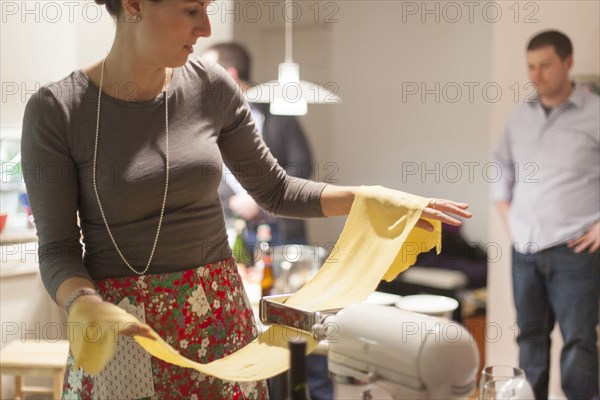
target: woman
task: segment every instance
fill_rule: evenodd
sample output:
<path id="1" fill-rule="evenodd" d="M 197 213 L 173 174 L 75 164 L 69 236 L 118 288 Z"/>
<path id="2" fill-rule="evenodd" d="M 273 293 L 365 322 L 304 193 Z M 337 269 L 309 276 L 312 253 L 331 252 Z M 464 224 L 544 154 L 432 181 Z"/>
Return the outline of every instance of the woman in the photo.
<path id="1" fill-rule="evenodd" d="M 271 212 L 292 217 L 318 217 L 348 214 L 356 189 L 287 178 L 256 132 L 248 107 L 224 70 L 199 60 L 187 61 L 195 42 L 211 33 L 205 2 L 189 0 L 95 0 L 106 7 L 118 22 L 114 42 L 107 58 L 85 69 L 76 71 L 59 82 L 41 89 L 28 103 L 24 119 L 22 151 L 26 183 L 38 230 L 42 279 L 52 298 L 67 310 L 76 302 L 111 302 L 137 315 L 185 356 L 205 364 L 237 350 L 255 338 L 253 319 L 227 240 L 220 201 L 217 193 L 223 160 L 260 205 Z M 265 383 L 240 384 L 222 381 L 164 363 L 136 350 L 127 340 L 121 340 L 115 357 L 100 375 L 93 378 L 75 367 L 70 356 L 64 383 L 64 398 L 155 398 L 256 399 L 268 397 Z M 426 208 L 422 216 L 457 225 L 461 222 L 443 212 L 469 218 L 466 205 L 438 199 L 433 208 Z M 431 230 L 430 224 L 420 219 L 418 227 Z M 82 253 L 78 215 L 85 249 Z M 143 325 L 137 331 L 145 334 Z"/>

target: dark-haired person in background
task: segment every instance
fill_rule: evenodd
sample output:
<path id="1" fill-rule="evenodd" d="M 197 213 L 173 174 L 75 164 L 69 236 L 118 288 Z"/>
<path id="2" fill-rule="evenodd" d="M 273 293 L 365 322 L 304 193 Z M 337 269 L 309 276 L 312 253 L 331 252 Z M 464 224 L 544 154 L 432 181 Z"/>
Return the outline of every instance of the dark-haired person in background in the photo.
<path id="1" fill-rule="evenodd" d="M 509 116 L 504 132 L 495 152 L 495 159 L 502 167 L 502 179 L 494 186 L 494 200 L 513 243 L 512 265 L 514 297 L 517 316 L 520 365 L 524 370 L 538 400 L 548 398 L 551 333 L 557 320 L 564 340 L 561 358 L 561 376 L 562 388 L 569 399 L 591 399 L 598 396 L 598 360 L 596 327 L 598 323 L 600 284 L 600 130 L 599 122 L 600 104 L 598 95 L 589 93 L 568 79 L 573 63 L 573 50 L 569 38 L 558 31 L 545 31 L 532 38 L 526 52 L 529 78 L 536 88 L 537 97 L 517 106 Z M 522 171 L 528 164 L 535 168 L 535 176 L 525 176 Z"/>
<path id="2" fill-rule="evenodd" d="M 265 143 L 278 162 L 286 171 L 288 175 L 308 179 L 312 171 L 312 156 L 308 141 L 297 119 L 292 116 L 272 115 L 269 111 L 269 104 L 259 103 L 249 103 L 253 117 Z M 268 223 L 272 229 L 272 241 L 273 245 L 308 244 L 308 240 L 304 220 L 277 217 L 270 215 L 259 208 L 255 201 L 246 193 L 236 193 L 235 184 L 230 181 L 231 175 L 227 173 L 225 182 L 221 184 L 219 191 L 226 214 L 237 214 L 246 221 L 246 242 L 252 249 L 256 241 L 256 232 L 259 224 Z M 228 42 L 212 45 L 201 54 L 202 58 L 217 63 L 226 69 L 243 91 L 250 87 L 251 67 L 251 57 L 247 50 L 238 43 Z M 322 355 L 311 354 L 307 358 L 307 368 L 310 396 L 312 400 L 333 400 L 333 385 L 328 376 L 327 358 Z M 270 393 L 275 399 L 278 389 L 276 381 L 271 380 Z"/>
<path id="3" fill-rule="evenodd" d="M 312 155 L 308 141 L 298 120 L 294 116 L 272 115 L 269 111 L 269 103 L 248 103 L 256 125 L 265 143 L 274 157 L 290 176 L 308 179 L 312 172 Z M 226 212 L 231 212 L 240 216 L 247 222 L 247 232 L 249 236 L 246 240 L 251 249 L 256 241 L 256 231 L 259 224 L 267 223 L 271 225 L 272 241 L 275 245 L 280 244 L 308 244 L 306 229 L 304 220 L 276 217 L 264 212 L 247 192 L 236 193 L 235 183 L 231 183 L 232 174 L 226 173 L 226 180 L 219 189 Z M 226 70 L 243 91 L 250 87 L 251 65 L 251 58 L 247 50 L 241 44 L 228 42 L 213 45 L 202 53 L 202 58 L 220 65 Z"/>

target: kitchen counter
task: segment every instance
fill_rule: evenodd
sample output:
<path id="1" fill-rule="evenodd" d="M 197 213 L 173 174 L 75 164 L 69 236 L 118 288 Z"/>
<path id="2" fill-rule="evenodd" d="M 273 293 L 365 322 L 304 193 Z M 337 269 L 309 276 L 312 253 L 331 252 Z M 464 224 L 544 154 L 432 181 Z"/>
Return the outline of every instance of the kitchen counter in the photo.
<path id="1" fill-rule="evenodd" d="M 0 255 L 1 259 L 0 268 L 0 278 L 12 277 L 22 275 L 29 275 L 37 272 L 39 268 L 38 265 L 38 252 L 37 237 L 33 229 L 24 230 L 6 231 L 0 234 Z"/>
<path id="2" fill-rule="evenodd" d="M 0 233 L 0 245 L 11 244 L 28 243 L 37 241 L 37 236 L 35 230 L 30 230 L 16 231 L 6 232 Z"/>

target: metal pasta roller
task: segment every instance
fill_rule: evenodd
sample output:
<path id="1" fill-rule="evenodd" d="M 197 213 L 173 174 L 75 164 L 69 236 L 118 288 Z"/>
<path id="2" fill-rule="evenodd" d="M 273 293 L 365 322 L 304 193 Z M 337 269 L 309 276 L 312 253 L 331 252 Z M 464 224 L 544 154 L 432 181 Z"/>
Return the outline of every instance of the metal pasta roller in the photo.
<path id="1" fill-rule="evenodd" d="M 340 309 L 336 309 L 316 311 L 309 311 L 294 307 L 284 304 L 285 300 L 292 295 L 287 294 L 281 295 L 266 296 L 261 299 L 259 304 L 260 316 L 261 322 L 266 325 L 278 324 L 299 329 L 311 333 L 317 341 L 325 340 L 329 331 L 325 327 L 332 324 L 330 320 Z"/>

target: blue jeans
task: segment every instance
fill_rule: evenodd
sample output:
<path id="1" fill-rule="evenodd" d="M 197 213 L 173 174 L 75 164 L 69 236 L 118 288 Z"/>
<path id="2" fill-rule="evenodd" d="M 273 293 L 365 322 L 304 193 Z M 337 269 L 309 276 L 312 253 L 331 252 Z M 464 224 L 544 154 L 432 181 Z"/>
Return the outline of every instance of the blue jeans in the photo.
<path id="1" fill-rule="evenodd" d="M 520 351 L 519 358 L 520 365 L 533 389 L 537 400 L 548 399 L 548 389 L 551 341 L 550 334 L 557 321 L 564 341 L 560 359 L 562 388 L 569 399 L 591 399 L 598 396 L 598 356 L 596 327 L 598 323 L 600 287 L 600 252 L 575 254 L 566 244 L 541 251 L 535 254 L 523 254 L 513 250 L 513 280 L 514 296 L 519 332 L 517 339 Z"/>

